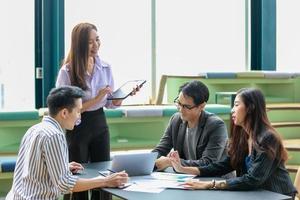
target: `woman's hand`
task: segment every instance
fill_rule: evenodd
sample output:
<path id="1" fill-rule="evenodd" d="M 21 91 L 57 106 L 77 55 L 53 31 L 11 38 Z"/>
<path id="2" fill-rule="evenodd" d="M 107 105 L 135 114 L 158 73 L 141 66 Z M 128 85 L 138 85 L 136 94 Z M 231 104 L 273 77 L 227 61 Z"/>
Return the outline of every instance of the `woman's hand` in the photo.
<path id="1" fill-rule="evenodd" d="M 112 104 L 115 106 L 121 106 L 123 100 L 112 100 Z"/>
<path id="2" fill-rule="evenodd" d="M 136 94 L 140 89 L 140 88 L 137 84 L 136 88 L 133 88 L 132 92 L 129 94 L 132 96 Z"/>
<path id="3" fill-rule="evenodd" d="M 84 102 L 83 105 L 82 110 L 81 108 L 81 113 L 85 112 L 87 110 L 91 107 L 95 105 L 101 101 L 106 95 L 111 93 L 112 92 L 110 87 L 107 84 L 107 86 L 99 90 L 98 89 L 98 94 L 93 98 Z"/>
<path id="4" fill-rule="evenodd" d="M 190 180 L 182 184 L 183 187 L 187 189 L 209 189 L 213 188 L 213 182 L 211 181 L 204 181 L 194 180 Z"/>
<path id="5" fill-rule="evenodd" d="M 105 87 L 99 90 L 97 96 L 94 98 L 98 99 L 96 100 L 99 101 L 103 99 L 105 95 L 112 93 L 112 91 L 110 87 L 108 86 Z"/>
<path id="6" fill-rule="evenodd" d="M 112 104 L 115 106 L 121 106 L 123 100 L 112 100 Z M 138 85 L 135 89 L 134 87 L 132 91 L 130 94 L 132 96 L 136 94 L 136 91 L 137 93 L 140 89 L 140 88 Z"/>

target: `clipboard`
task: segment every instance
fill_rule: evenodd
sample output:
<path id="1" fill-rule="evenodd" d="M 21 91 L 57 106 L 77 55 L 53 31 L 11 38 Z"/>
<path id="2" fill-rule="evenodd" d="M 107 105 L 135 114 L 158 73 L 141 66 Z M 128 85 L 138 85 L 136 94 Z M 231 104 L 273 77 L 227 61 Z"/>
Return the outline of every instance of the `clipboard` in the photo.
<path id="1" fill-rule="evenodd" d="M 108 95 L 107 100 L 123 100 L 125 99 L 132 93 L 133 89 L 139 86 L 140 89 L 146 82 L 146 80 L 130 80 L 125 83 L 119 88 L 110 95 Z"/>

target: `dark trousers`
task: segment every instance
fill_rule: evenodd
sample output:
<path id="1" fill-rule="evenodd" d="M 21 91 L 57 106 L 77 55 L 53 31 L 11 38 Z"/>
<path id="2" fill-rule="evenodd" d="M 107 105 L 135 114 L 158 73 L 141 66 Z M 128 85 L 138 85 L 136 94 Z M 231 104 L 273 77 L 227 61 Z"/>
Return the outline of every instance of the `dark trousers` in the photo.
<path id="1" fill-rule="evenodd" d="M 72 131 L 67 131 L 66 136 L 69 152 L 69 162 L 74 161 L 80 163 L 97 162 L 110 160 L 110 150 L 109 131 L 104 112 L 102 108 L 95 111 L 89 111 L 82 113 L 81 118 L 81 122 L 77 127 L 76 125 Z M 91 200 L 108 199 L 112 199 L 108 193 L 92 190 Z M 73 200 L 88 200 L 88 191 L 84 192 L 74 193 L 73 192 L 72 197 Z M 70 199 L 70 195 L 65 195 L 64 199 Z"/>

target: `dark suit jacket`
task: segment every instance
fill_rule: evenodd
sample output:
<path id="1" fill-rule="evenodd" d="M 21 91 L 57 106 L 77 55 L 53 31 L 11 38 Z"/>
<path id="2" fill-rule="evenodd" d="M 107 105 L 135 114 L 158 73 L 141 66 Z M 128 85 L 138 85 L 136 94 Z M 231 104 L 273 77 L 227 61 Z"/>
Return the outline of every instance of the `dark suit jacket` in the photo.
<path id="1" fill-rule="evenodd" d="M 242 190 L 263 189 L 284 194 L 291 195 L 296 192 L 288 172 L 285 167 L 283 161 L 277 159 L 277 157 L 273 158 L 273 159 L 268 156 L 266 151 L 262 149 L 257 149 L 253 147 L 250 157 L 250 166 L 248 170 L 245 165 L 245 163 L 237 169 L 232 169 L 230 162 L 230 157 L 226 156 L 223 160 L 209 165 L 204 167 L 199 167 L 200 172 L 200 176 L 220 176 L 234 170 L 238 171 L 237 172 L 237 177 L 226 180 L 229 190 Z M 275 137 L 271 134 L 266 134 L 259 143 L 259 146 L 264 146 L 265 143 L 269 143 L 276 147 L 278 146 L 278 142 Z"/>
<path id="2" fill-rule="evenodd" d="M 158 152 L 158 157 L 162 156 L 166 156 L 170 151 L 173 148 L 178 151 L 183 165 L 186 166 L 202 166 L 219 160 L 226 155 L 225 149 L 227 141 L 228 136 L 226 127 L 224 123 L 220 118 L 213 114 L 203 111 L 200 116 L 198 125 L 197 134 L 197 139 L 196 156 L 197 160 L 186 160 L 183 149 L 187 125 L 187 122 L 182 121 L 179 113 L 175 113 L 171 118 L 168 126 L 163 136 L 158 144 L 153 151 Z"/>

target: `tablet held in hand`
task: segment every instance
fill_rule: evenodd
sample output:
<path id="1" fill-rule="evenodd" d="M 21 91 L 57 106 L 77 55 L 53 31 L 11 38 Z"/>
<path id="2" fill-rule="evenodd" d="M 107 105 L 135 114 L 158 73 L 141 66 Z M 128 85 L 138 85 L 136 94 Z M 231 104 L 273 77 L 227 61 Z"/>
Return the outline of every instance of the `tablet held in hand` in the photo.
<path id="1" fill-rule="evenodd" d="M 110 95 L 109 94 L 107 100 L 123 100 L 129 96 L 134 90 L 138 86 L 140 89 L 146 82 L 146 80 L 130 80 L 125 83 L 119 88 Z"/>

